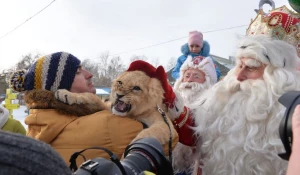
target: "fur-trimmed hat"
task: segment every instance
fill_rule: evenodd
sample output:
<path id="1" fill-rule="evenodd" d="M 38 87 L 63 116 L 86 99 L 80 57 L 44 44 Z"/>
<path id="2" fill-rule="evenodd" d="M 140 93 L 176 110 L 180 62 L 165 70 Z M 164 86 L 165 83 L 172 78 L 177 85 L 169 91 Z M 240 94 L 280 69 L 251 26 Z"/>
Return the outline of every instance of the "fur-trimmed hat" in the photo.
<path id="1" fill-rule="evenodd" d="M 189 31 L 189 36 L 188 43 L 189 45 L 196 44 L 200 46 L 201 49 L 203 45 L 203 34 L 201 32 L 195 31 L 191 31 L 190 33 Z"/>
<path id="2" fill-rule="evenodd" d="M 216 83 L 217 83 L 217 75 L 216 71 L 215 66 L 211 58 L 212 57 L 205 57 L 199 56 L 192 58 L 192 56 L 188 56 L 186 60 L 183 64 L 180 69 L 180 76 L 179 80 L 176 80 L 181 82 L 183 79 L 184 74 L 186 70 L 191 69 L 198 69 L 205 73 L 205 76 L 209 77 L 210 81 L 211 86 L 212 85 Z"/>
<path id="3" fill-rule="evenodd" d="M 244 57 L 248 58 L 252 58 L 260 61 L 264 64 L 268 65 L 272 65 L 274 67 L 279 68 L 292 69 L 296 70 L 299 65 L 300 58 L 298 58 L 296 49 L 291 45 L 284 41 L 275 39 L 264 35 L 257 35 L 255 36 L 246 36 L 241 39 L 238 43 L 236 54 L 236 62 L 238 63 L 240 59 Z"/>
<path id="4" fill-rule="evenodd" d="M 55 91 L 58 89 L 65 89 L 70 90 L 72 84 L 75 77 L 77 71 L 80 66 L 81 61 L 77 58 L 71 54 L 64 52 L 58 52 L 39 58 L 29 69 L 27 73 L 25 70 L 20 70 L 15 72 L 11 75 L 10 82 L 10 87 L 15 90 L 19 92 L 26 90 L 39 89 L 43 89 L 51 91 Z"/>
<path id="5" fill-rule="evenodd" d="M 10 132 L 0 131 L 0 174 L 11 175 L 36 175 L 40 174 L 47 175 L 52 175 L 56 174 L 63 175 L 71 175 L 72 173 L 63 160 L 56 151 L 55 151 L 47 144 L 31 138 Z"/>

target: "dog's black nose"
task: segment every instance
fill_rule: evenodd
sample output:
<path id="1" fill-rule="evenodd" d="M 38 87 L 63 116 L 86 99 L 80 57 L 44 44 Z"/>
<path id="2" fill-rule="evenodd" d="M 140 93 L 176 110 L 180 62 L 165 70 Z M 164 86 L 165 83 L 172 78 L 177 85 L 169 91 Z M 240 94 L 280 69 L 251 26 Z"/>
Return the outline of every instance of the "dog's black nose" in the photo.
<path id="1" fill-rule="evenodd" d="M 122 98 L 124 95 L 122 95 L 116 94 L 118 99 Z"/>

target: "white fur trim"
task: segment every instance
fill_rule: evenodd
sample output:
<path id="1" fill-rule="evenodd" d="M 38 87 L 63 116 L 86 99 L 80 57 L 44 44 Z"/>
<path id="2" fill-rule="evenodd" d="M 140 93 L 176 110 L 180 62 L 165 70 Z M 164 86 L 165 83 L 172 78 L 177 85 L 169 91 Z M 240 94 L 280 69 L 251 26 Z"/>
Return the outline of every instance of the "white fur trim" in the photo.
<path id="1" fill-rule="evenodd" d="M 168 115 L 169 117 L 172 121 L 179 117 L 180 115 L 184 110 L 184 101 L 179 92 L 176 92 L 173 88 L 173 90 L 176 95 L 176 97 L 174 103 L 174 107 L 172 108 L 168 108 Z"/>
<path id="2" fill-rule="evenodd" d="M 206 76 L 210 77 L 211 85 L 215 85 L 213 84 L 217 83 L 217 76 L 214 63 L 210 57 L 206 57 L 198 64 L 194 64 L 192 61 L 192 56 L 188 56 L 186 60 L 183 64 L 180 69 L 180 78 L 176 81 L 182 81 L 184 72 L 188 69 L 191 68 L 198 69 L 204 72 Z"/>
<path id="3" fill-rule="evenodd" d="M 260 61 L 265 64 L 270 65 L 277 68 L 294 69 L 298 67 L 299 65 L 300 59 L 297 59 L 298 57 L 296 49 L 291 45 L 283 41 L 274 39 L 271 38 L 263 35 L 259 35 L 257 36 L 247 36 L 241 39 L 239 42 L 237 47 L 236 58 L 237 63 L 238 63 L 240 59 L 244 57 L 256 59 Z"/>
<path id="4" fill-rule="evenodd" d="M 286 69 L 267 66 L 264 72 L 264 79 L 250 80 L 239 82 L 236 78 L 235 69 L 229 71 L 226 77 L 211 88 L 204 104 L 200 106 L 194 111 L 196 127 L 196 132 L 203 144 L 196 150 L 201 152 L 203 164 L 203 174 L 265 174 L 284 175 L 287 167 L 287 162 L 279 158 L 277 154 L 284 151 L 279 135 L 278 130 L 279 124 L 285 112 L 285 108 L 278 102 L 278 98 L 286 92 L 300 89 L 300 72 L 295 69 L 292 71 Z"/>
<path id="5" fill-rule="evenodd" d="M 0 112 L 1 110 L 0 115 L 0 129 L 4 126 L 8 119 L 9 113 L 9 111 L 1 105 L 0 106 Z"/>

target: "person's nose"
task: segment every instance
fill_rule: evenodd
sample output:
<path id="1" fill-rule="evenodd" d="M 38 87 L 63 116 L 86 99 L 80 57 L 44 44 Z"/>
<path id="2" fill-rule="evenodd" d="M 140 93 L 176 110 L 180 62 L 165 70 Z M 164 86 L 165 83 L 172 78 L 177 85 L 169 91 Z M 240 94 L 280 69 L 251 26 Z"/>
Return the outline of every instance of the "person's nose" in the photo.
<path id="1" fill-rule="evenodd" d="M 247 80 L 247 75 L 246 77 L 245 69 L 243 68 L 239 70 L 237 74 L 237 80 L 241 82 L 245 80 Z"/>
<path id="2" fill-rule="evenodd" d="M 188 76 L 187 82 L 193 82 L 193 77 L 191 75 L 189 78 Z"/>
<path id="3" fill-rule="evenodd" d="M 89 79 L 93 77 L 93 74 L 90 72 L 86 70 L 84 71 L 86 71 L 85 74 L 86 79 Z"/>

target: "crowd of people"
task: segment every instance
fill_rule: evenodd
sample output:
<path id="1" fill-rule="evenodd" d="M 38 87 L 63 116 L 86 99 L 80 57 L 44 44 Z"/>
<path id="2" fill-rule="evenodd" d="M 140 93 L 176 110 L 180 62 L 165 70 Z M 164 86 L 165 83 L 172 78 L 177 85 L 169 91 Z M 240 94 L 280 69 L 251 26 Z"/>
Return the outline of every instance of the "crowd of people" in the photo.
<path id="1" fill-rule="evenodd" d="M 300 105 L 293 111 L 292 122 L 293 138 L 292 153 L 288 162 L 277 155 L 285 151 L 284 147 L 279 135 L 279 125 L 284 116 L 286 108 L 277 101 L 285 93 L 291 91 L 300 91 L 300 80 L 299 37 L 290 33 L 278 33 L 292 28 L 294 33 L 300 33 L 300 18 L 298 14 L 292 14 L 283 6 L 266 14 L 258 14 L 257 18 L 250 23 L 246 36 L 239 38 L 235 52 L 235 66 L 221 79 L 220 71 L 210 54 L 210 44 L 203 39 L 203 34 L 197 30 L 189 32 L 188 42 L 181 47 L 183 55 L 179 57 L 172 73 L 173 78 L 176 79 L 174 86 L 168 85 L 168 89 L 177 96 L 171 103 L 165 104 L 168 108 L 166 112 L 179 136 L 179 141 L 172 152 L 172 162 L 174 173 L 178 175 L 234 174 L 295 175 L 300 171 L 298 164 L 300 160 Z M 146 127 L 144 123 L 125 117 L 114 115 L 105 105 L 89 104 L 68 104 L 67 100 L 58 100 L 55 94 L 60 88 L 76 93 L 96 93 L 92 80 L 93 75 L 82 67 L 79 59 L 70 53 L 62 52 L 56 52 L 39 58 L 27 71 L 21 70 L 14 72 L 10 79 L 10 87 L 19 92 L 24 92 L 26 105 L 29 109 L 29 114 L 25 119 L 25 123 L 28 127 L 27 132 L 19 122 L 9 118 L 7 110 L 1 106 L 0 125 L 3 131 L 0 132 L 0 174 L 72 174 L 68 167 L 70 158 L 73 153 L 89 147 L 100 146 L 112 151 L 121 159 L 126 146 Z M 109 158 L 105 152 L 95 149 L 86 151 L 77 161 L 78 165 L 89 159 L 98 157 Z M 273 26 L 278 24 L 277 28 L 267 28 L 268 24 Z M 278 25 L 284 22 L 288 25 Z"/>

